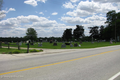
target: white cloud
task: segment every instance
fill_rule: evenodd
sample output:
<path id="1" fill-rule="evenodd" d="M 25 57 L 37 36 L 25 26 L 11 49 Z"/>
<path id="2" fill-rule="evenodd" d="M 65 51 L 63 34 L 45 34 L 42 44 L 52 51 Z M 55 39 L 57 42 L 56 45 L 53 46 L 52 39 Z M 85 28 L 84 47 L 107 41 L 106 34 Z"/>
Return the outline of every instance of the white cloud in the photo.
<path id="1" fill-rule="evenodd" d="M 63 3 L 63 7 L 72 9 L 77 5 L 74 5 L 70 2 L 67 3 L 67 1 L 64 5 Z"/>
<path id="2" fill-rule="evenodd" d="M 61 17 L 61 21 L 63 21 L 70 24 L 80 24 L 81 25 L 86 24 L 90 24 L 91 26 L 95 26 L 96 25 L 97 26 L 104 25 L 104 23 L 106 20 L 106 18 L 101 15 L 93 15 L 93 16 L 85 18 L 75 17 Z"/>
<path id="3" fill-rule="evenodd" d="M 44 3 L 48 0 L 36 0 Z"/>
<path id="4" fill-rule="evenodd" d="M 82 1 L 78 4 L 77 9 L 78 9 L 86 11 L 92 13 L 97 13 L 95 12 L 99 13 L 97 12 L 104 13 L 105 13 L 111 10 L 116 10 L 118 9 L 114 6 L 113 5 L 112 3 L 102 3 L 102 4 L 95 2 L 91 1 L 93 2 L 86 1 Z"/>
<path id="5" fill-rule="evenodd" d="M 6 11 L 2 10 L 1 12 L 0 10 L 0 20 L 6 17 L 6 13 L 5 15 Z"/>
<path id="6" fill-rule="evenodd" d="M 69 11 L 65 14 L 72 16 L 85 17 L 90 16 L 94 14 L 99 14 L 104 13 L 105 14 L 109 11 L 114 10 L 118 11 L 120 9 L 117 7 L 113 5 L 115 4 L 109 3 L 102 3 L 101 5 L 101 3 L 90 1 L 92 2 L 88 1 L 81 1 L 77 6 L 77 8 L 76 9 L 72 11 Z"/>
<path id="7" fill-rule="evenodd" d="M 59 31 L 60 27 L 62 29 L 61 27 L 65 27 L 65 26 L 64 24 L 60 24 L 58 23 L 54 20 L 50 20 L 44 17 L 39 17 L 35 15 L 30 15 L 28 16 L 19 16 L 15 18 L 9 18 L 6 20 L 2 20 L 0 23 L 0 27 L 1 35 L 5 37 L 6 36 L 16 36 L 14 35 L 19 36 L 25 36 L 26 29 L 30 27 L 32 27 L 37 30 L 38 30 L 39 36 L 43 36 L 43 37 L 47 35 L 48 36 L 58 36 L 62 35 L 62 34 L 60 30 Z M 58 29 L 59 32 L 55 34 L 54 34 L 52 30 L 54 30 L 54 28 L 57 32 Z M 55 29 L 56 27 L 57 29 Z M 61 34 L 59 34 L 60 32 Z"/>
<path id="8" fill-rule="evenodd" d="M 74 3 L 80 1 L 78 0 L 69 0 Z"/>
<path id="9" fill-rule="evenodd" d="M 53 12 L 52 15 L 57 15 L 58 13 L 57 12 Z"/>
<path id="10" fill-rule="evenodd" d="M 17 11 L 13 8 L 9 8 L 9 10 L 5 12 L 7 13 L 11 11 Z"/>
<path id="11" fill-rule="evenodd" d="M 42 12 L 38 13 L 44 15 L 44 13 Z"/>
<path id="12" fill-rule="evenodd" d="M 114 3 L 119 2 L 120 2 L 120 0 L 94 0 L 92 1 L 103 3 L 110 3 L 108 2 L 112 3 L 110 2 L 116 2 Z"/>
<path id="13" fill-rule="evenodd" d="M 27 0 L 23 2 L 26 4 L 28 4 L 34 6 L 34 7 L 38 5 L 37 2 L 40 2 L 38 1 L 45 3 L 47 1 L 45 0 Z"/>
<path id="14" fill-rule="evenodd" d="M 90 23 L 88 21 L 82 18 L 78 17 L 63 17 L 62 16 L 61 21 L 63 21 L 70 24 L 79 24 Z"/>
<path id="15" fill-rule="evenodd" d="M 28 4 L 34 6 L 34 7 L 37 6 L 37 1 L 33 0 L 27 0 L 23 2 L 26 4 Z"/>

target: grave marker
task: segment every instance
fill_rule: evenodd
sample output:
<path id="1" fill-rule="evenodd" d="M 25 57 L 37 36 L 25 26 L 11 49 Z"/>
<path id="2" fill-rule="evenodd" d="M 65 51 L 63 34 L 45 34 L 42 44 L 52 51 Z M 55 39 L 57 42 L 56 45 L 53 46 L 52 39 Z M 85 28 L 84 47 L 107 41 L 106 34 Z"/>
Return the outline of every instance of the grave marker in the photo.
<path id="1" fill-rule="evenodd" d="M 66 48 L 66 45 L 64 44 L 62 44 L 61 48 Z"/>

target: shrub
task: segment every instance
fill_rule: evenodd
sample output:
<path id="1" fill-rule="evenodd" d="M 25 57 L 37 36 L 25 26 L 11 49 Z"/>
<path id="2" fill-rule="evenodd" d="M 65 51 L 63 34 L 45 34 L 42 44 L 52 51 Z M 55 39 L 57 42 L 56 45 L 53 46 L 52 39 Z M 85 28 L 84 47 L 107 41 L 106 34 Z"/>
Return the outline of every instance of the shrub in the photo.
<path id="1" fill-rule="evenodd" d="M 29 51 L 31 52 L 39 52 L 39 50 L 33 49 L 31 50 Z"/>
<path id="2" fill-rule="evenodd" d="M 66 45 L 70 45 L 70 43 L 65 43 Z"/>
<path id="3" fill-rule="evenodd" d="M 21 52 L 19 50 L 15 50 L 11 53 L 14 53 L 19 54 Z"/>
<path id="4" fill-rule="evenodd" d="M 8 52 L 8 54 L 12 54 L 14 52 Z"/>

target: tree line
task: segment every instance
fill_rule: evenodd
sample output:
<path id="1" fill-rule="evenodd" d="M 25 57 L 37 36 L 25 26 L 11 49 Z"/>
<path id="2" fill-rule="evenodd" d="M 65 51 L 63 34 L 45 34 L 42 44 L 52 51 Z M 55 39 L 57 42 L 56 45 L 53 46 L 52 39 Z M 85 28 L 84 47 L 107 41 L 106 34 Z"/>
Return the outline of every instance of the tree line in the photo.
<path id="1" fill-rule="evenodd" d="M 5 41 L 12 42 L 10 41 L 17 42 L 29 40 L 34 41 L 51 41 L 49 40 L 56 41 L 80 41 L 80 40 L 84 41 L 99 40 L 104 40 L 108 41 L 111 40 L 120 41 L 120 12 L 116 13 L 116 11 L 114 10 L 110 11 L 106 14 L 107 19 L 105 23 L 106 23 L 106 26 L 100 25 L 102 26 L 92 26 L 88 27 L 90 35 L 91 36 L 85 36 L 84 31 L 85 33 L 84 26 L 80 25 L 76 25 L 76 28 L 72 31 L 71 27 L 70 29 L 68 29 L 64 30 L 62 37 L 43 37 L 45 38 L 39 37 L 38 39 L 37 34 L 37 33 L 35 29 L 33 28 L 28 28 L 26 32 L 26 36 L 22 37 L 0 37 L 0 41 L 4 41 L 5 43 Z"/>
<path id="2" fill-rule="evenodd" d="M 76 29 L 73 30 L 73 34 L 72 31 L 72 29 L 67 29 L 63 32 L 62 39 L 67 41 L 75 39 L 78 40 L 84 40 L 82 39 L 86 40 L 84 39 L 90 40 L 91 37 L 93 41 L 94 40 L 107 40 L 105 41 L 114 40 L 116 43 L 116 41 L 120 41 L 120 12 L 116 13 L 116 11 L 114 10 L 110 11 L 106 14 L 107 19 L 105 23 L 107 24 L 106 26 L 100 25 L 102 26 L 95 26 L 89 27 L 88 26 L 90 35 L 89 37 L 84 35 L 84 26 L 80 25 L 76 25 Z"/>

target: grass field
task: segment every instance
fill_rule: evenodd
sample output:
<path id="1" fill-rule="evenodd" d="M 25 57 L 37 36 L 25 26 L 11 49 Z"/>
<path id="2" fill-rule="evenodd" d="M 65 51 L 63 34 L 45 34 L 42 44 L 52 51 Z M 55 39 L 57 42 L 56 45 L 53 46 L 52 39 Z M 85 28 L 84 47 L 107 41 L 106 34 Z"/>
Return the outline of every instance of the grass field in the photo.
<path id="1" fill-rule="evenodd" d="M 18 50 L 16 51 L 20 51 L 20 53 L 27 53 L 27 50 L 21 49 L 22 50 L 12 49 L 4 48 L 0 48 L 0 54 L 10 54 L 12 52 Z"/>
<path id="2" fill-rule="evenodd" d="M 120 42 L 114 43 L 114 41 L 111 45 L 110 42 L 98 42 L 100 43 L 96 42 L 93 43 L 89 42 L 83 42 L 81 45 L 81 47 L 70 47 L 70 45 L 66 45 L 66 48 L 61 48 L 61 46 L 63 43 L 62 42 L 58 42 L 57 45 L 58 46 L 53 46 L 53 43 L 45 42 L 43 42 L 42 45 L 42 47 L 38 47 L 38 44 L 37 43 L 33 45 L 30 45 L 30 48 L 40 48 L 53 49 L 83 49 L 90 48 L 103 47 L 107 46 L 120 45 Z M 22 47 L 27 47 L 27 45 L 25 43 L 20 46 Z M 17 45 L 11 45 L 9 46 L 17 47 Z M 3 44 L 1 45 L 8 46 L 4 44 Z M 73 44 L 77 42 L 75 42 L 71 44 L 75 45 Z M 14 43 L 9 43 L 12 44 L 16 44 Z M 77 43 L 79 44 L 78 41 Z"/>

